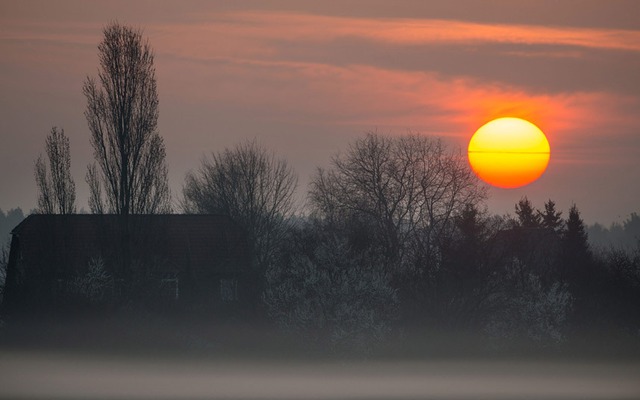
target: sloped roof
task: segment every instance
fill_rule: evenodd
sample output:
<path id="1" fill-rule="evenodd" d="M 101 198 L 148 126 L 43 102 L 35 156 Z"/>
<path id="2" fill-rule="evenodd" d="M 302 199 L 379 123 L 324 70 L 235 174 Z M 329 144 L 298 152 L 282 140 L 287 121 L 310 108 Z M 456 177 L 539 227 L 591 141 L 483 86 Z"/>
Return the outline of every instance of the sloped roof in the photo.
<path id="1" fill-rule="evenodd" d="M 46 253 L 45 249 L 55 249 L 55 254 L 72 264 L 86 262 L 86 257 L 99 255 L 109 251 L 109 244 L 117 244 L 121 235 L 123 224 L 128 224 L 133 251 L 142 254 L 153 254 L 163 258 L 167 263 L 183 267 L 187 265 L 194 270 L 203 269 L 210 269 L 212 264 L 216 264 L 219 269 L 232 268 L 231 263 L 237 268 L 237 260 L 241 259 L 246 260 L 248 256 L 245 236 L 243 231 L 229 216 L 219 215 L 195 215 L 173 214 L 151 215 L 130 215 L 125 219 L 118 215 L 103 215 L 83 214 L 61 215 L 34 214 L 28 217 L 10 232 L 19 238 L 23 256 L 26 262 L 41 261 L 37 259 Z"/>

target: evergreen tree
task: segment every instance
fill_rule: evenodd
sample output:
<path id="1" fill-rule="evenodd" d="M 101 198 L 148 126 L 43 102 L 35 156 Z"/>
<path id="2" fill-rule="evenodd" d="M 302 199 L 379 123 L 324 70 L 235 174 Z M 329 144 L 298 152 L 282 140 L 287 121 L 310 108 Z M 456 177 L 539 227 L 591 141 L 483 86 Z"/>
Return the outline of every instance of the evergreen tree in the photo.
<path id="1" fill-rule="evenodd" d="M 487 225 L 487 216 L 473 204 L 467 204 L 462 211 L 454 220 L 454 233 L 442 244 L 442 267 L 435 273 L 437 286 L 442 290 L 429 311 L 442 321 L 455 327 L 473 327 L 483 316 L 483 309 L 479 304 L 480 300 L 487 294 L 487 271 L 483 269 L 488 251 L 488 237 L 490 229 Z"/>
<path id="2" fill-rule="evenodd" d="M 525 228 L 537 228 L 541 226 L 541 217 L 536 211 L 527 197 L 525 196 L 516 204 L 515 208 L 515 212 L 518 218 L 518 226 Z"/>
<path id="3" fill-rule="evenodd" d="M 562 272 L 562 278 L 574 284 L 577 284 L 585 279 L 585 274 L 592 263 L 592 256 L 588 242 L 588 237 L 585 226 L 577 207 L 574 203 L 570 208 L 568 217 L 566 221 L 566 227 L 562 239 L 562 264 L 561 268 Z"/>
<path id="4" fill-rule="evenodd" d="M 462 268 L 477 268 L 483 258 L 485 258 L 487 249 L 487 242 L 489 238 L 499 228 L 494 223 L 492 224 L 487 213 L 479 209 L 477 205 L 473 204 L 466 204 L 464 208 L 460 214 L 454 218 L 454 233 L 448 243 L 452 244 L 448 248 L 451 253 L 449 256 L 465 266 Z"/>
<path id="5" fill-rule="evenodd" d="M 570 250 L 573 254 L 585 256 L 590 254 L 588 242 L 588 236 L 585 227 L 584 222 L 576 205 L 575 204 L 570 207 L 568 218 L 566 222 L 566 228 L 564 236 L 564 243 L 566 248 Z"/>
<path id="6" fill-rule="evenodd" d="M 552 229 L 556 232 L 560 232 L 563 228 L 564 222 L 561 217 L 562 212 L 556 211 L 555 204 L 550 198 L 544 205 L 545 209 L 544 212 L 538 211 L 538 215 L 541 220 L 541 225 L 546 228 Z"/>

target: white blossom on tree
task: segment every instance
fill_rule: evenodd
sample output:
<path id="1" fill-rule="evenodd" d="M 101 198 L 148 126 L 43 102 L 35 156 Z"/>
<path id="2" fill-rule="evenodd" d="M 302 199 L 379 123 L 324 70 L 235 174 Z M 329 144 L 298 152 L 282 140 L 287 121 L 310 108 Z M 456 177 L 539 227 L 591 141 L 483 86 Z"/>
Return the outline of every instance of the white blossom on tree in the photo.
<path id="1" fill-rule="evenodd" d="M 320 243 L 312 257 L 300 254 L 294 255 L 289 264 L 272 266 L 267 272 L 267 286 L 264 297 L 270 315 L 281 326 L 287 330 L 304 334 L 309 340 L 327 344 L 334 348 L 366 351 L 376 344 L 387 338 L 391 331 L 393 321 L 397 315 L 398 303 L 397 291 L 390 286 L 388 276 L 379 262 L 365 254 L 353 255 L 344 241 L 334 239 L 327 243 Z"/>

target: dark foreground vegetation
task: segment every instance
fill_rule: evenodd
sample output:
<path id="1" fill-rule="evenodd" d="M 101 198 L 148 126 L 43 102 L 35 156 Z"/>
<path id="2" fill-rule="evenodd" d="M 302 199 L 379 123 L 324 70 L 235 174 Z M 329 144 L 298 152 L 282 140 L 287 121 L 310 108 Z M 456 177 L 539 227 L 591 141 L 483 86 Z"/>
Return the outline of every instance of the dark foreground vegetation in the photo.
<path id="1" fill-rule="evenodd" d="M 410 143 L 406 150 L 435 145 L 437 160 L 446 157 L 439 142 L 413 137 L 395 139 L 371 134 L 356 142 L 328 171 L 320 171 L 314 181 L 306 217 L 294 216 L 292 206 L 269 215 L 255 199 L 242 198 L 248 192 L 216 192 L 207 186 L 198 186 L 198 179 L 223 179 L 229 159 L 217 159 L 185 188 L 185 203 L 201 212 L 216 211 L 234 217 L 247 236 L 248 271 L 238 284 L 246 286 L 217 309 L 199 304 L 149 289 L 157 284 L 151 269 L 161 265 L 152 245 L 127 270 L 109 267 L 122 264 L 115 239 L 111 254 L 92 260 L 83 268 L 72 270 L 63 297 L 45 297 L 46 287 L 31 292 L 44 299 L 31 308 L 18 306 L 15 313 L 4 313 L 0 341 L 4 347 L 46 348 L 119 351 L 268 356 L 446 357 L 531 356 L 634 358 L 639 356 L 640 257 L 637 249 L 614 248 L 592 251 L 577 207 L 572 206 L 565 219 L 551 199 L 539 210 L 525 198 L 516 204 L 514 217 L 491 215 L 482 209 L 483 192 L 470 174 L 454 175 L 447 169 L 417 169 L 417 159 L 403 160 L 401 146 Z M 253 144 L 225 153 L 237 162 L 266 154 Z M 48 262 L 23 277 L 28 283 L 53 268 Z M 276 182 L 268 173 L 272 170 L 263 163 L 258 176 L 261 181 Z M 440 186 L 420 186 L 435 171 L 443 176 L 429 178 Z M 114 291 L 114 282 L 126 282 L 127 291 Z M 209 188 L 195 197 L 190 194 L 194 187 Z M 221 287 L 214 286 L 205 298 L 220 294 Z M 247 209 L 229 209 L 226 204 L 244 204 Z"/>

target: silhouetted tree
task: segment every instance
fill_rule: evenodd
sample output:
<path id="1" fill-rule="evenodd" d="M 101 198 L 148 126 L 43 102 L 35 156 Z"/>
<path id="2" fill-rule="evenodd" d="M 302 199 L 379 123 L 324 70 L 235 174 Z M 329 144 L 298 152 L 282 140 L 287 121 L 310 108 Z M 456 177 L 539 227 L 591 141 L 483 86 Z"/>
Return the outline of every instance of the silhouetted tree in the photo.
<path id="1" fill-rule="evenodd" d="M 0 209 L 0 303 L 1 305 L 5 282 L 11 242 L 11 237 L 10 232 L 25 218 L 23 212 L 19 207 L 14 209 L 10 209 L 5 215 L 4 210 Z"/>
<path id="2" fill-rule="evenodd" d="M 14 227 L 20 223 L 25 217 L 22 210 L 18 208 L 8 210 L 5 215 L 4 210 L 0 209 L 0 243 L 10 243 L 10 233 Z"/>
<path id="3" fill-rule="evenodd" d="M 566 267 L 571 270 L 579 268 L 580 264 L 587 263 L 591 260 L 592 255 L 590 250 L 585 226 L 577 207 L 574 203 L 570 209 L 566 224 L 566 228 L 563 237 L 563 250 L 565 253 L 565 259 Z"/>
<path id="4" fill-rule="evenodd" d="M 629 245 L 637 247 L 640 243 L 640 216 L 637 212 L 632 212 L 628 218 L 623 222 L 623 226 Z"/>
<path id="5" fill-rule="evenodd" d="M 504 234 L 505 254 L 517 259 L 519 263 L 518 269 L 522 285 L 528 274 L 533 273 L 545 285 L 556 281 L 559 276 L 558 261 L 561 250 L 561 241 L 560 232 L 550 228 L 555 224 L 558 213 L 555 209 L 555 203 L 550 200 L 545 203 L 545 213 L 541 212 L 535 209 L 528 197 L 524 197 L 515 204 L 516 219 L 511 221 L 512 228 Z M 549 226 L 545 225 L 543 218 L 547 217 Z"/>
<path id="6" fill-rule="evenodd" d="M 87 167 L 86 181 L 89 186 L 90 195 L 89 200 L 89 207 L 92 213 L 97 214 L 103 214 L 106 212 L 105 207 L 103 200 L 102 189 L 102 185 L 97 165 L 94 163 Z"/>
<path id="7" fill-rule="evenodd" d="M 454 327 L 477 329 L 493 306 L 491 300 L 499 290 L 498 283 L 494 279 L 497 265 L 495 261 L 494 237 L 502 226 L 502 219 L 491 217 L 474 205 L 466 205 L 460 214 L 454 218 L 454 230 L 451 238 L 442 244 L 442 265 L 434 274 L 436 278 L 434 286 L 429 292 L 433 293 L 431 301 L 432 310 L 430 312 L 446 324 Z"/>
<path id="8" fill-rule="evenodd" d="M 556 211 L 555 204 L 550 198 L 544 205 L 545 209 L 544 212 L 538 211 L 538 215 L 540 219 L 542 227 L 548 228 L 553 230 L 558 233 L 562 230 L 564 223 L 561 217 L 562 212 Z"/>
<path id="9" fill-rule="evenodd" d="M 310 199 L 313 210 L 320 218 L 337 223 L 344 221 L 356 221 L 364 227 L 372 246 L 380 248 L 389 265 L 423 265 L 431 260 L 436 244 L 451 227 L 452 218 L 468 204 L 476 204 L 485 197 L 485 193 L 463 157 L 457 152 L 448 150 L 441 140 L 417 135 L 388 137 L 369 132 L 365 137 L 355 141 L 344 155 L 334 157 L 331 170 L 319 170 L 311 185 Z"/>
<path id="10" fill-rule="evenodd" d="M 573 303 L 573 297 L 565 284 L 554 282 L 545 286 L 536 274 L 527 271 L 523 280 L 521 276 L 522 267 L 516 258 L 500 279 L 502 291 L 495 299 L 496 311 L 489 317 L 484 330 L 489 336 L 501 340 L 503 345 L 525 340 L 542 346 L 550 344 L 557 344 L 565 340 L 567 319 Z"/>
<path id="11" fill-rule="evenodd" d="M 518 220 L 517 221 L 520 226 L 524 228 L 537 228 L 541 226 L 541 217 L 536 211 L 527 197 L 525 196 L 516 204 L 515 208 L 515 212 L 517 216 Z"/>
<path id="12" fill-rule="evenodd" d="M 560 279 L 567 283 L 576 300 L 573 316 L 574 323 L 583 324 L 589 324 L 592 318 L 596 318 L 598 305 L 601 300 L 598 296 L 599 289 L 604 271 L 596 265 L 588 243 L 588 238 L 584 224 L 577 207 L 574 203 L 570 208 L 561 242 L 560 265 Z"/>
<path id="13" fill-rule="evenodd" d="M 168 182 L 165 146 L 162 138 L 157 132 L 158 102 L 153 53 L 148 42 L 143 42 L 141 31 L 113 22 L 104 29 L 104 38 L 98 47 L 100 65 L 98 80 L 88 77 L 83 85 L 83 92 L 87 100 L 85 115 L 91 132 L 91 140 L 97 165 L 90 166 L 86 178 L 91 191 L 89 204 L 93 213 L 104 212 L 123 214 L 168 212 L 170 208 L 170 196 Z"/>
<path id="14" fill-rule="evenodd" d="M 7 269 L 9 257 L 9 249 L 11 248 L 3 243 L 0 246 L 0 305 L 2 302 L 6 278 Z"/>
<path id="15" fill-rule="evenodd" d="M 46 139 L 46 151 L 48 163 L 46 163 L 41 154 L 38 158 L 35 165 L 35 178 L 38 189 L 37 212 L 45 214 L 68 214 L 75 213 L 76 209 L 75 202 L 76 197 L 74 180 L 71 176 L 70 167 L 71 160 L 69 138 L 64 134 L 64 130 L 53 127 Z"/>
<path id="16" fill-rule="evenodd" d="M 102 305 L 111 300 L 113 280 L 105 268 L 104 260 L 100 257 L 95 257 L 88 260 L 88 267 L 86 272 L 74 278 L 69 284 L 67 288 L 67 296 L 77 305 L 91 304 L 96 305 Z"/>
<path id="17" fill-rule="evenodd" d="M 613 222 L 608 228 L 598 223 L 587 227 L 587 231 L 590 243 L 604 249 L 611 247 L 620 247 L 629 252 L 633 252 L 640 243 L 640 216 L 637 212 L 632 212 L 629 217 L 621 223 Z"/>
<path id="18" fill-rule="evenodd" d="M 310 255 L 296 250 L 288 259 L 274 265 L 267 270 L 267 287 L 264 297 L 270 316 L 285 330 L 301 333 L 307 341 L 324 343 L 334 348 L 361 351 L 367 351 L 390 335 L 393 321 L 397 316 L 398 302 L 397 291 L 390 286 L 390 281 L 381 262 L 381 258 L 366 252 L 355 252 L 343 239 L 326 237 L 314 244 Z"/>
<path id="19" fill-rule="evenodd" d="M 275 154 L 269 152 L 254 141 L 250 141 L 239 145 L 232 149 L 227 149 L 202 161 L 200 168 L 197 172 L 189 172 L 186 177 L 183 192 L 183 210 L 188 213 L 217 213 L 229 215 L 247 231 L 255 260 L 255 266 L 259 275 L 271 263 L 290 225 L 290 218 L 295 210 L 294 197 L 297 181 L 295 173 L 285 160 L 276 158 Z"/>
<path id="20" fill-rule="evenodd" d="M 588 313 L 600 324 L 604 323 L 608 327 L 628 333 L 635 339 L 640 328 L 640 315 L 637 310 L 640 303 L 640 245 L 633 250 L 629 250 L 621 248 L 610 248 L 601 253 L 597 265 L 598 269 L 589 288 L 591 296 L 595 295 L 596 299 L 591 299 Z"/>
<path id="21" fill-rule="evenodd" d="M 311 184 L 309 196 L 312 214 L 333 230 L 337 236 L 348 240 L 349 246 L 361 252 L 373 252 L 378 255 L 393 288 L 399 290 L 402 318 L 406 320 L 420 320 L 424 318 L 439 285 L 435 273 L 442 264 L 441 246 L 453 232 L 453 220 L 467 205 L 480 203 L 486 196 L 485 190 L 471 170 L 466 160 L 459 152 L 449 149 L 440 139 L 416 135 L 388 136 L 370 133 L 353 142 L 344 154 L 335 156 L 329 169 L 319 169 Z"/>

